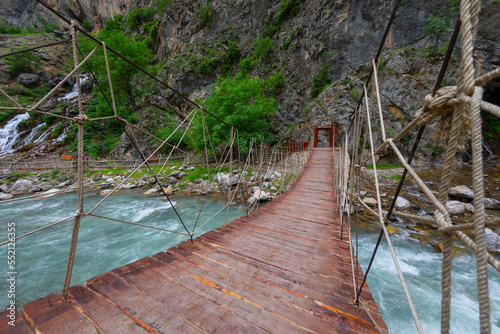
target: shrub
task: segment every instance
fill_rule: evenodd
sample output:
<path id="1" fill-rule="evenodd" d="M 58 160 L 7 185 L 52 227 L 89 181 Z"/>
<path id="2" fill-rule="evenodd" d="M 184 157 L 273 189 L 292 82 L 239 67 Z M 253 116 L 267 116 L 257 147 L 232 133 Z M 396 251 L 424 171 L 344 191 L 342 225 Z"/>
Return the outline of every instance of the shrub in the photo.
<path id="1" fill-rule="evenodd" d="M 332 81 L 330 74 L 330 71 L 326 65 L 319 70 L 317 74 L 313 76 L 313 84 L 311 90 L 311 98 L 314 98 L 318 96 Z"/>
<path id="2" fill-rule="evenodd" d="M 5 58 L 5 62 L 8 67 L 9 71 L 15 74 L 26 73 L 33 73 L 37 71 L 41 68 L 41 61 L 39 57 L 35 55 L 31 50 L 26 52 L 20 53 L 9 56 Z"/>
<path id="3" fill-rule="evenodd" d="M 286 19 L 295 15 L 299 12 L 300 7 L 301 3 L 301 0 L 283 0 L 280 2 L 278 16 L 277 14 L 278 25 L 281 25 Z"/>
<path id="4" fill-rule="evenodd" d="M 55 30 L 59 29 L 59 26 L 56 24 L 52 23 L 48 23 L 42 27 L 45 33 L 51 33 Z"/>
<path id="5" fill-rule="evenodd" d="M 141 27 L 144 23 L 149 22 L 153 20 L 154 13 L 154 9 L 150 8 L 152 7 L 149 7 L 145 8 L 138 8 L 131 11 L 128 16 L 127 20 L 127 24 L 130 30 L 135 30 Z"/>
<path id="6" fill-rule="evenodd" d="M 358 88 L 354 88 L 350 90 L 350 94 L 353 99 L 357 101 L 360 99 L 361 95 L 361 90 L 358 89 Z"/>
<path id="7" fill-rule="evenodd" d="M 210 3 L 207 5 L 202 7 L 198 15 L 203 24 L 209 28 L 213 27 L 212 26 L 212 24 L 214 9 L 213 5 Z"/>
<path id="8" fill-rule="evenodd" d="M 436 16 L 432 15 L 426 19 L 426 23 L 423 29 L 424 34 L 427 36 L 434 37 L 437 45 L 437 42 L 442 34 L 446 33 L 450 29 L 451 25 L 451 20 L 444 16 Z"/>
<path id="9" fill-rule="evenodd" d="M 51 134 L 51 138 L 53 138 L 54 139 L 59 137 L 63 131 L 63 127 L 61 123 L 57 124 Z"/>

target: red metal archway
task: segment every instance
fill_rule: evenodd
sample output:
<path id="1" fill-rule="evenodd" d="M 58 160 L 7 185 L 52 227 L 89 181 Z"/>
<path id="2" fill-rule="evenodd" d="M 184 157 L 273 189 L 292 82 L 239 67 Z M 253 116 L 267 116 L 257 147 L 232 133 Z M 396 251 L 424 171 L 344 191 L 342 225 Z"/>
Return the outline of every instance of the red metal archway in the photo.
<path id="1" fill-rule="evenodd" d="M 314 134 L 313 147 L 318 147 L 318 130 L 330 130 L 330 147 L 334 147 L 336 146 L 337 132 L 337 124 L 333 124 L 329 126 L 320 126 L 314 125 Z"/>

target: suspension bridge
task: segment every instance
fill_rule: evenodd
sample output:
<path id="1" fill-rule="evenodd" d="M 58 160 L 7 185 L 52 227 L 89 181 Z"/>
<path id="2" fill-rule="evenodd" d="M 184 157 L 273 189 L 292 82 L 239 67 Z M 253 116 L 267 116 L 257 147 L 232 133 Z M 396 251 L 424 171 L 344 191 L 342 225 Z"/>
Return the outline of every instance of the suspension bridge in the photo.
<path id="1" fill-rule="evenodd" d="M 500 118 L 500 107 L 482 100 L 482 85 L 500 76 L 500 68 L 479 76 L 474 71 L 473 52 L 480 2 L 476 0 L 463 0 L 460 15 L 435 86 L 425 105 L 395 138 L 388 138 L 385 131 L 377 77 L 378 60 L 401 1 L 396 2 L 357 107 L 353 112 L 351 124 L 336 149 L 334 127 L 330 127 L 330 148 L 317 148 L 317 130 L 325 130 L 321 125 L 314 129 L 315 138 L 312 143 L 301 142 L 280 150 L 271 150 L 265 159 L 264 146 L 251 138 L 246 159 L 241 160 L 237 139 L 244 134 L 222 120 L 218 120 L 231 129 L 226 152 L 216 163 L 218 170 L 237 161 L 245 171 L 252 163 L 262 173 L 277 168 L 285 175 L 302 172 L 290 188 L 274 201 L 258 210 L 197 238 L 193 238 L 198 221 L 191 230 L 172 206 L 186 232 L 158 230 L 181 234 L 190 239 L 162 252 L 141 259 L 89 280 L 82 286 L 70 286 L 80 223 L 87 215 L 127 223 L 116 219 L 95 215 L 92 211 L 111 195 L 111 192 L 91 210 L 83 211 L 83 123 L 95 121 L 84 114 L 79 86 L 80 115 L 72 119 L 79 126 L 78 179 L 78 210 L 75 215 L 20 236 L 16 240 L 69 220 L 74 220 L 66 273 L 61 294 L 52 294 L 23 306 L 21 315 L 15 313 L 16 327 L 1 322 L 0 331 L 8 333 L 100 332 L 117 333 L 154 332 L 286 332 L 387 332 L 387 327 L 366 285 L 365 279 L 371 267 L 371 261 L 364 274 L 357 261 L 357 248 L 351 243 L 351 228 L 358 219 L 352 219 L 361 209 L 378 217 L 381 232 L 372 257 L 376 255 L 381 238 L 385 237 L 418 332 L 423 332 L 387 229 L 391 215 L 436 226 L 443 237 L 441 331 L 450 332 L 452 247 L 454 238 L 459 239 L 476 253 L 480 333 L 491 333 L 487 265 L 500 272 L 500 262 L 487 251 L 485 243 L 485 228 L 500 226 L 500 219 L 485 215 L 482 154 L 481 109 Z M 453 162 L 458 148 L 470 130 L 473 158 L 474 217 L 471 223 L 460 223 L 450 215 L 446 203 L 454 167 Z M 440 119 L 435 136 L 448 144 L 438 196 L 434 194 L 412 168 L 411 163 L 426 125 Z M 388 211 L 383 211 L 374 156 L 384 148 L 390 148 L 406 167 Z M 436 208 L 432 217 L 423 217 L 397 211 L 394 207 L 408 172 Z M 75 67 L 60 84 L 79 71 L 98 48 L 114 53 L 129 62 L 126 58 L 54 11 L 63 20 L 71 26 Z M 148 162 L 158 151 L 147 157 L 140 150 L 133 131 L 143 131 L 117 114 L 108 67 L 110 117 L 119 121 L 130 141 L 142 155 L 142 163 L 133 170 L 147 166 L 161 190 L 160 173 L 153 173 Z M 377 199 L 376 210 L 364 204 L 360 196 L 360 170 L 370 159 L 373 165 Z M 461 60 L 457 86 L 440 88 L 459 33 L 462 47 Z M 184 131 L 180 140 L 184 137 L 197 113 L 203 117 L 216 117 L 157 78 L 139 68 L 144 73 L 188 102 L 194 109 L 174 131 Z M 394 143 L 418 124 L 419 132 L 409 157 L 404 157 Z M 95 49 L 78 62 L 77 31 L 98 43 Z M 17 110 L 46 113 L 37 109 L 58 87 L 30 108 L 22 107 L 0 88 L 0 92 Z M 202 122 L 207 168 L 209 176 L 208 152 L 212 145 L 206 125 Z M 382 129 L 382 145 L 375 147 L 372 132 L 372 122 Z M 219 212 L 230 206 L 237 192 L 229 185 L 228 202 Z M 365 159 L 361 153 L 368 141 L 370 151 Z M 234 188 L 241 187 L 241 177 Z M 6 318 L 11 310 L 0 314 Z M 373 98 L 377 105 L 369 106 Z M 167 144 L 168 137 L 158 149 Z M 175 150 L 180 146 L 168 144 Z M 44 1 L 36 0 L 48 8 Z"/>

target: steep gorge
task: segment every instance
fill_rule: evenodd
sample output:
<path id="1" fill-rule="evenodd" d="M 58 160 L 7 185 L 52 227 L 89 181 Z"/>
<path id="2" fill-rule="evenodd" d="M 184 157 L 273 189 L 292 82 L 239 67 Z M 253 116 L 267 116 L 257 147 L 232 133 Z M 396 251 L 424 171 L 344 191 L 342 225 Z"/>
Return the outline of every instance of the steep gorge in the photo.
<path id="1" fill-rule="evenodd" d="M 269 37 L 273 44 L 248 72 L 253 77 L 267 78 L 281 73 L 284 79 L 284 86 L 275 96 L 281 108 L 275 115 L 272 133 L 277 138 L 284 138 L 284 142 L 310 139 L 313 124 L 324 125 L 338 122 L 340 136 L 345 130 L 368 70 L 369 61 L 374 55 L 395 1 L 348 1 L 326 0 L 309 1 L 289 0 L 256 0 L 252 1 L 234 0 L 198 1 L 192 0 L 136 1 L 85 1 L 53 0 L 49 3 L 70 18 L 74 18 L 98 31 L 106 20 L 118 14 L 149 6 L 155 10 L 151 45 L 157 60 L 162 66 L 158 74 L 173 87 L 191 98 L 199 97 L 203 99 L 210 95 L 211 87 L 218 77 L 234 75 L 240 69 L 242 60 L 251 57 L 255 50 L 255 42 Z M 384 114 L 389 123 L 389 131 L 399 131 L 421 105 L 426 94 L 430 93 L 450 30 L 435 39 L 424 34 L 427 17 L 441 15 L 454 21 L 457 14 L 451 6 L 455 1 L 428 2 L 419 0 L 402 3 L 386 44 L 387 48 L 383 55 L 385 67 L 381 73 Z M 500 45 L 498 12 L 500 5 L 497 1 L 486 1 L 483 7 L 476 54 L 480 73 L 499 65 Z M 168 91 L 137 77 L 134 81 L 135 87 L 149 94 L 137 96 L 139 110 L 136 114 L 140 120 L 154 124 L 156 118 L 157 96 L 162 96 L 186 113 L 190 107 Z M 40 13 L 47 21 L 56 19 L 32 0 L 0 4 L 0 17 L 11 24 L 27 27 L 34 12 Z M 424 165 L 439 161 L 440 149 L 429 140 L 422 145 L 419 164 Z M 316 100 L 311 94 L 314 78 L 326 66 L 331 84 Z M 223 68 L 222 56 L 233 41 L 240 51 L 231 69 Z M 129 147 L 124 136 L 114 153 L 122 157 Z M 133 36 L 148 35 L 143 24 L 128 32 Z M 456 66 L 456 61 L 447 74 L 448 84 L 453 84 Z M 207 19 L 199 14 L 210 4 L 213 9 Z M 413 139 L 411 135 L 398 144 L 406 151 L 405 145 Z M 153 147 L 148 143 L 144 143 L 144 148 Z M 202 68 L 204 62 L 211 66 Z"/>

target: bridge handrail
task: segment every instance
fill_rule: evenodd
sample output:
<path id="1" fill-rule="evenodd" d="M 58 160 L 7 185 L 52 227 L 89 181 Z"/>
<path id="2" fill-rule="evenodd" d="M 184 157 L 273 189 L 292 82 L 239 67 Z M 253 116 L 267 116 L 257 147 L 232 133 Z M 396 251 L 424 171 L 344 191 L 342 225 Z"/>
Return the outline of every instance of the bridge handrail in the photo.
<path id="1" fill-rule="evenodd" d="M 355 286 L 360 289 L 355 293 L 357 303 L 383 235 L 387 242 L 419 334 L 423 332 L 386 227 L 390 222 L 388 218 L 393 215 L 416 221 L 424 221 L 437 227 L 443 236 L 442 294 L 441 331 L 446 333 L 450 330 L 452 242 L 453 237 L 457 237 L 476 253 L 479 313 L 481 333 L 490 333 L 490 318 L 487 263 L 500 273 L 500 262 L 487 251 L 485 240 L 485 226 L 500 226 L 500 218 L 486 218 L 484 208 L 484 188 L 482 156 L 481 108 L 500 118 L 500 107 L 482 101 L 482 85 L 488 81 L 500 76 L 500 68 L 474 79 L 473 56 L 473 44 L 475 29 L 470 28 L 476 24 L 480 4 L 477 0 L 462 1 L 461 12 L 463 30 L 461 44 L 464 48 L 462 51 L 458 87 L 446 87 L 439 90 L 460 26 L 458 22 L 453 36 L 432 96 L 426 97 L 426 106 L 418 111 L 415 119 L 393 138 L 386 137 L 377 76 L 377 59 L 373 60 L 374 89 L 377 100 L 378 117 L 371 116 L 368 95 L 368 82 L 364 87 L 364 92 L 354 113 L 351 125 L 345 136 L 344 143 L 339 151 L 334 149 L 335 159 L 334 171 L 336 186 L 340 193 L 338 197 L 340 209 L 347 217 L 347 230 L 351 233 L 353 210 L 357 216 L 359 208 L 365 210 L 378 217 L 381 231 L 373 254 L 360 287 L 357 278 L 358 273 L 353 271 L 353 279 Z M 410 165 L 426 124 L 436 120 L 444 111 L 436 108 L 438 101 L 443 105 L 452 106 L 452 124 L 441 121 L 444 125 L 436 135 L 447 141 L 446 158 L 443 169 L 439 192 L 436 197 Z M 461 224 L 453 218 L 445 204 L 448 196 L 457 148 L 465 136 L 463 130 L 470 123 L 472 131 L 474 210 L 474 223 Z M 388 211 L 383 212 L 375 156 L 385 147 L 391 149 L 403 165 L 405 169 Z M 434 218 L 425 218 L 392 210 L 408 172 L 435 207 Z M 369 160 L 373 166 L 377 203 L 376 209 L 371 208 L 363 202 L 360 193 L 360 177 L 361 169 Z M 420 126 L 418 135 L 410 155 L 407 160 L 394 143 L 418 124 Z M 379 124 L 382 131 L 383 143 L 375 149 L 371 124 Z M 360 147 L 365 150 L 367 140 L 371 149 L 365 159 L 359 156 Z M 466 235 L 466 231 L 475 234 L 475 241 Z M 447 104 L 448 99 L 454 99 L 460 102 Z M 362 100 L 366 104 L 360 109 Z"/>

